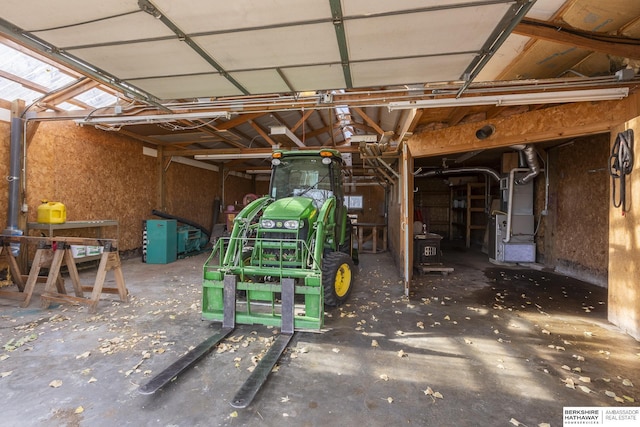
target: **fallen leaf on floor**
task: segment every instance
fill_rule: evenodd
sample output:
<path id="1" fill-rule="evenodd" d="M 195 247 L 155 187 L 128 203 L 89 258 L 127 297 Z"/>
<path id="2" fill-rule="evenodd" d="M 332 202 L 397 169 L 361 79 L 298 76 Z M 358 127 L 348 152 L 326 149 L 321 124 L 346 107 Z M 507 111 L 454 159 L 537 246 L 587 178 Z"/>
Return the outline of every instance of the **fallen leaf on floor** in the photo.
<path id="1" fill-rule="evenodd" d="M 605 395 L 609 397 L 614 398 L 617 396 L 616 393 L 615 393 L 611 391 L 607 390 L 606 392 L 605 390 Z"/>
<path id="2" fill-rule="evenodd" d="M 579 361 L 585 361 L 585 358 L 583 356 L 577 355 L 573 354 L 575 355 L 572 355 L 572 357 Z"/>
<path id="3" fill-rule="evenodd" d="M 392 397 L 388 397 L 387 399 L 388 403 L 393 403 L 394 399 Z"/>
<path id="4" fill-rule="evenodd" d="M 550 427 L 552 426 L 548 423 L 540 423 L 539 422 L 538 427 Z"/>
<path id="5" fill-rule="evenodd" d="M 424 329 L 424 323 L 421 321 L 420 321 L 416 323 L 416 326 L 421 329 Z"/>
<path id="6" fill-rule="evenodd" d="M 591 391 L 587 386 L 580 385 L 579 387 L 582 392 L 583 390 L 583 392 L 588 394 L 592 392 Z"/>
<path id="7" fill-rule="evenodd" d="M 447 314 L 444 318 L 444 320 L 450 320 L 450 316 L 448 315 Z"/>
<path id="8" fill-rule="evenodd" d="M 334 348 L 331 350 L 335 353 L 339 353 L 340 351 L 340 349 L 338 348 Z"/>
<path id="9" fill-rule="evenodd" d="M 238 413 L 237 411 L 233 411 L 230 415 L 231 418 L 235 418 L 238 417 Z"/>
<path id="10" fill-rule="evenodd" d="M 0 361 L 3 361 L 9 358 L 11 356 L 4 354 L 0 356 Z"/>
<path id="11" fill-rule="evenodd" d="M 290 399 L 288 395 L 287 396 L 281 397 L 280 403 L 284 403 L 290 402 Z"/>
<path id="12" fill-rule="evenodd" d="M 79 359 L 88 358 L 90 354 L 90 351 L 87 351 L 83 353 L 77 356 L 76 355 L 76 359 Z"/>
<path id="13" fill-rule="evenodd" d="M 408 357 L 408 354 L 406 353 L 402 350 L 401 350 L 397 352 L 397 356 L 401 358 L 406 357 Z"/>
<path id="14" fill-rule="evenodd" d="M 64 383 L 60 380 L 54 380 L 49 383 L 49 387 L 57 388 L 61 386 Z"/>
<path id="15" fill-rule="evenodd" d="M 590 383 L 591 382 L 591 378 L 590 377 L 586 377 L 582 376 L 580 378 L 579 376 L 579 381 L 586 383 Z"/>
<path id="16" fill-rule="evenodd" d="M 423 391 L 425 395 L 433 395 L 434 392 L 433 391 L 431 388 L 432 387 L 426 387 L 428 388 Z"/>
<path id="17" fill-rule="evenodd" d="M 80 414 L 84 412 L 84 408 L 81 406 L 80 406 L 76 408 L 74 412 L 76 414 Z"/>
<path id="18" fill-rule="evenodd" d="M 465 338 L 464 341 L 466 344 L 472 344 L 473 342 L 469 339 Z"/>
<path id="19" fill-rule="evenodd" d="M 95 377 L 91 377 L 88 381 L 88 383 L 92 383 L 97 382 L 97 379 Z"/>
<path id="20" fill-rule="evenodd" d="M 3 372 L 0 372 L 0 378 L 3 378 L 8 376 L 12 374 L 14 372 L 12 371 L 7 371 Z"/>
<path id="21" fill-rule="evenodd" d="M 379 347 L 379 345 L 377 341 L 378 340 L 373 339 L 371 342 L 371 347 Z"/>
<path id="22" fill-rule="evenodd" d="M 634 403 L 635 401 L 635 399 L 629 396 L 625 395 L 623 395 L 623 398 L 629 402 Z"/>
<path id="23" fill-rule="evenodd" d="M 551 333 L 551 332 L 545 329 L 542 329 L 541 333 L 542 332 L 544 334 L 550 335 Z"/>
<path id="24" fill-rule="evenodd" d="M 384 381 L 389 381 L 389 379 L 388 375 L 384 374 L 382 374 L 378 377 Z"/>
<path id="25" fill-rule="evenodd" d="M 561 381 L 566 384 L 565 385 L 565 386 L 572 389 L 575 389 L 575 384 L 573 380 L 574 379 L 569 378 L 565 378 L 567 379 Z"/>
<path id="26" fill-rule="evenodd" d="M 573 370 L 571 371 L 578 372 L 582 372 L 582 369 L 579 367 L 575 367 L 571 369 Z"/>
<path id="27" fill-rule="evenodd" d="M 585 331 L 584 334 L 585 337 L 593 337 L 593 333 L 589 331 Z"/>
<path id="28" fill-rule="evenodd" d="M 570 371 L 571 369 L 570 367 L 566 365 L 562 365 L 561 367 L 562 369 Z"/>
<path id="29" fill-rule="evenodd" d="M 626 386 L 633 387 L 633 383 L 628 379 L 623 379 L 622 384 Z"/>
<path id="30" fill-rule="evenodd" d="M 510 424 L 517 426 L 521 426 L 522 424 L 517 420 L 513 418 L 511 418 L 509 422 L 510 422 Z"/>

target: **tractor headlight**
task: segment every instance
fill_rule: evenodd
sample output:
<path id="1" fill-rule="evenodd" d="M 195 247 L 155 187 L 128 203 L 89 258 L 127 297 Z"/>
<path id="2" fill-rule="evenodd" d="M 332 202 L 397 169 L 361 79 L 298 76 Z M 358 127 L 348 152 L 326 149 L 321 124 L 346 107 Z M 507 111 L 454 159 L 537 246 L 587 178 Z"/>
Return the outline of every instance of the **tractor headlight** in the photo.
<path id="1" fill-rule="evenodd" d="M 299 228 L 300 224 L 301 223 L 297 220 L 288 220 L 284 222 L 284 228 L 294 230 Z"/>
<path id="2" fill-rule="evenodd" d="M 264 228 L 270 229 L 275 227 L 275 223 L 273 220 L 267 219 L 262 219 L 261 222 L 261 226 Z"/>

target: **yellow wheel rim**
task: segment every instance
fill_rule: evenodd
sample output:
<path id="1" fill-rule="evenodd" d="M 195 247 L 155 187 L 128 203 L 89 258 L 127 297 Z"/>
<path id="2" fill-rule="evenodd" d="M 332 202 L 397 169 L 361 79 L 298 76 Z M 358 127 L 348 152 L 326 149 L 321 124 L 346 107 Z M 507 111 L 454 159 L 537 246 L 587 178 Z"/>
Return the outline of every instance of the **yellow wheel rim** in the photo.
<path id="1" fill-rule="evenodd" d="M 335 292 L 338 297 L 344 297 L 347 293 L 350 287 L 351 281 L 351 270 L 349 265 L 343 262 L 339 267 L 336 273 L 334 284 Z"/>

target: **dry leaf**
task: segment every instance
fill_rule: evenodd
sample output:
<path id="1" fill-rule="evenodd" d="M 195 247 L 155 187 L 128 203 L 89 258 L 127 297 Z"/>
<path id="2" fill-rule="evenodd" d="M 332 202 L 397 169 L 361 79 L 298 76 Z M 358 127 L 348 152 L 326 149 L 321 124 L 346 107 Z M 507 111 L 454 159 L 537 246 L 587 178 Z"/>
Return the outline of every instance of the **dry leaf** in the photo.
<path id="1" fill-rule="evenodd" d="M 628 379 L 624 379 L 622 382 L 622 384 L 626 386 L 633 387 L 633 383 Z"/>
<path id="2" fill-rule="evenodd" d="M 522 424 L 520 422 L 513 418 L 511 418 L 509 422 L 513 425 L 517 426 L 521 426 Z"/>
<path id="3" fill-rule="evenodd" d="M 389 379 L 388 375 L 385 374 L 381 374 L 380 377 L 382 380 L 386 381 L 390 380 Z"/>
<path id="4" fill-rule="evenodd" d="M 614 392 L 610 391 L 606 390 L 608 391 L 605 391 L 605 395 L 609 397 L 614 398 L 616 397 L 616 394 Z"/>
<path id="5" fill-rule="evenodd" d="M 408 354 L 406 353 L 402 350 L 401 350 L 397 352 L 397 356 L 401 358 L 404 357 L 408 357 Z"/>
<path id="6" fill-rule="evenodd" d="M 550 335 L 551 333 L 551 332 L 545 329 L 542 329 L 541 333 L 542 332 L 544 334 Z"/>
<path id="7" fill-rule="evenodd" d="M 13 371 L 6 371 L 4 372 L 0 372 L 0 378 L 3 378 L 8 376 L 12 374 Z"/>
<path id="8" fill-rule="evenodd" d="M 60 387 L 63 383 L 61 380 L 54 380 L 49 383 L 50 388 L 51 387 L 56 388 Z"/>
<path id="9" fill-rule="evenodd" d="M 81 406 L 80 406 L 76 408 L 74 412 L 76 414 L 80 414 L 84 412 L 84 408 Z"/>
<path id="10" fill-rule="evenodd" d="M 586 383 L 590 383 L 591 381 L 590 377 L 586 377 L 583 376 L 579 377 L 579 381 Z"/>
<path id="11" fill-rule="evenodd" d="M 416 326 L 421 329 L 424 329 L 424 323 L 422 321 L 418 321 L 420 322 L 417 322 Z"/>
<path id="12" fill-rule="evenodd" d="M 230 416 L 231 418 L 235 418 L 238 417 L 238 413 L 239 412 L 235 411 L 231 413 Z"/>
<path id="13" fill-rule="evenodd" d="M 540 423 L 539 422 L 538 427 L 550 427 L 552 426 L 548 423 Z"/>
<path id="14" fill-rule="evenodd" d="M 394 399 L 392 397 L 388 397 L 387 399 L 388 403 L 393 403 Z"/>
<path id="15" fill-rule="evenodd" d="M 566 387 L 573 389 L 575 389 L 575 385 L 573 380 L 570 378 L 568 378 L 565 380 L 562 381 L 564 382 Z"/>
<path id="16" fill-rule="evenodd" d="M 469 339 L 465 338 L 464 341 L 466 344 L 472 344 L 472 341 Z"/>
<path id="17" fill-rule="evenodd" d="M 79 359 L 88 358 L 89 354 L 90 356 L 90 351 L 87 351 L 83 353 L 77 356 L 76 355 L 76 359 Z"/>
<path id="18" fill-rule="evenodd" d="M 439 392 L 434 392 L 433 396 L 437 398 L 443 399 L 443 395 Z"/>
<path id="19" fill-rule="evenodd" d="M 371 347 L 379 347 L 379 345 L 377 341 L 377 339 L 376 341 L 375 339 L 371 341 Z"/>
<path id="20" fill-rule="evenodd" d="M 617 396 L 613 399 L 617 402 L 620 403 L 624 403 L 624 400 L 620 397 Z"/>
<path id="21" fill-rule="evenodd" d="M 428 388 L 423 391 L 425 395 L 433 395 L 434 393 L 432 389 L 430 388 L 432 387 L 426 387 Z"/>
<path id="22" fill-rule="evenodd" d="M 571 368 L 570 367 L 566 365 L 562 365 L 561 368 L 567 370 L 569 370 L 570 372 Z"/>
<path id="23" fill-rule="evenodd" d="M 97 379 L 94 377 L 93 377 L 89 379 L 88 382 L 89 383 L 97 382 Z"/>
<path id="24" fill-rule="evenodd" d="M 592 391 L 586 386 L 581 385 L 579 386 L 580 390 L 581 390 L 585 393 L 589 394 Z"/>
<path id="25" fill-rule="evenodd" d="M 623 395 L 623 398 L 629 402 L 634 403 L 635 401 L 635 399 L 629 396 L 625 395 Z"/>
<path id="26" fill-rule="evenodd" d="M 337 348 L 334 348 L 331 350 L 335 353 L 339 353 L 340 351 L 341 350 Z"/>
<path id="27" fill-rule="evenodd" d="M 281 403 L 285 403 L 290 402 L 290 399 L 288 395 L 287 396 L 281 397 Z"/>

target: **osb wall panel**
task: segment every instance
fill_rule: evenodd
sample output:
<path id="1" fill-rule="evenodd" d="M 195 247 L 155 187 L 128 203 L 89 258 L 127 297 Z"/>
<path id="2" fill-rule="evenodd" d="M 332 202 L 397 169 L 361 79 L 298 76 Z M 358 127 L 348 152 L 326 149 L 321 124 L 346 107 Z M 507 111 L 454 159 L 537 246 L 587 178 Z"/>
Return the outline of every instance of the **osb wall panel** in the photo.
<path id="1" fill-rule="evenodd" d="M 623 216 L 620 208 L 611 208 L 609 215 L 609 240 L 608 313 L 610 321 L 635 338 L 640 340 L 640 199 L 640 166 L 638 160 L 638 141 L 640 137 L 640 117 L 614 130 L 611 136 L 612 145 L 618 133 L 628 128 L 633 129 L 635 136 L 635 160 L 634 168 L 627 179 L 627 212 Z"/>
<path id="2" fill-rule="evenodd" d="M 140 143 L 114 133 L 98 131 L 89 127 L 79 127 L 69 122 L 42 123 L 27 149 L 27 186 L 28 222 L 36 222 L 37 208 L 42 199 L 63 202 L 67 208 L 67 221 L 111 219 L 118 220 L 120 235 L 119 250 L 124 251 L 140 247 L 142 236 L 142 220 L 147 218 L 156 201 L 157 191 L 156 159 L 142 154 L 142 147 Z M 88 231 L 75 234 L 88 235 Z"/>
<path id="3" fill-rule="evenodd" d="M 607 170 L 609 147 L 609 135 L 598 135 L 577 139 L 574 143 L 549 150 L 550 196 L 549 214 L 553 217 L 543 217 L 543 224 L 548 225 L 546 221 L 551 221 L 553 229 L 544 228 L 538 237 L 539 241 L 551 239 L 551 245 L 543 246 L 551 252 L 544 255 L 547 263 L 552 263 L 557 270 L 596 284 L 606 286 L 608 263 L 608 220 L 610 200 L 609 191 L 609 177 Z M 538 187 L 544 187 L 544 180 L 541 176 L 537 181 Z M 543 208 L 538 204 L 538 212 Z"/>
<path id="4" fill-rule="evenodd" d="M 9 174 L 10 148 L 10 124 L 7 122 L 0 121 L 0 210 L 0 230 L 5 230 L 7 223 L 8 189 L 8 182 L 6 178 Z"/>
<path id="5" fill-rule="evenodd" d="M 180 217 L 198 224 L 211 232 L 213 224 L 214 201 L 219 195 L 219 172 L 199 168 L 175 162 L 171 162 L 165 173 L 165 187 L 166 213 Z"/>
<path id="6" fill-rule="evenodd" d="M 248 179 L 234 175 L 225 173 L 224 192 L 223 208 L 226 210 L 227 206 L 233 205 L 238 209 L 243 207 L 243 199 L 245 195 L 252 194 L 261 195 L 255 193 L 256 189 L 252 179 Z"/>

